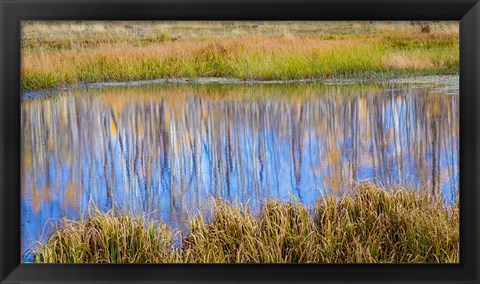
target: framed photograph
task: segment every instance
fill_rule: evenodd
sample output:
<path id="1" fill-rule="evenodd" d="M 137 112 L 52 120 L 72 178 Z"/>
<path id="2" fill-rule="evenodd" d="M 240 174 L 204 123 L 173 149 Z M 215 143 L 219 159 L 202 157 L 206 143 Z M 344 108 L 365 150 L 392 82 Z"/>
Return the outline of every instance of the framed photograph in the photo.
<path id="1" fill-rule="evenodd" d="M 154 1 L 23 1 L 1 0 L 0 190 L 1 202 L 0 283 L 46 283 L 61 282 L 94 283 L 210 283 L 214 282 L 263 283 L 348 283 L 352 282 L 423 283 L 479 283 L 479 216 L 480 4 L 474 0 L 382 1 L 291 1 L 206 0 Z"/>

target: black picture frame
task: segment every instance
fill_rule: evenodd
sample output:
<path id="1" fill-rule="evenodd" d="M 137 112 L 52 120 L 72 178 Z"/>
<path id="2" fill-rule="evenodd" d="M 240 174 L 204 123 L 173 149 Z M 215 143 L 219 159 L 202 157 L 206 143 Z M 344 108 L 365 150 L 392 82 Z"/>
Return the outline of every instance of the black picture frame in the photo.
<path id="1" fill-rule="evenodd" d="M 171 283 L 212 283 L 217 282 L 234 283 L 295 283 L 353 283 L 387 282 L 392 283 L 479 283 L 479 183 L 480 143 L 479 139 L 480 83 L 480 3 L 476 0 L 258 0 L 121 0 L 117 1 L 99 0 L 62 0 L 0 0 L 1 37 L 0 154 L 0 196 L 1 200 L 0 269 L 0 283 L 61 283 L 65 282 L 88 283 L 144 283 L 148 282 Z M 460 20 L 460 139 L 460 264 L 428 264 L 414 265 L 312 264 L 298 265 L 276 264 L 228 265 L 200 264 L 158 264 L 106 265 L 96 264 L 74 265 L 25 264 L 20 261 L 20 44 L 20 24 L 21 20 Z"/>

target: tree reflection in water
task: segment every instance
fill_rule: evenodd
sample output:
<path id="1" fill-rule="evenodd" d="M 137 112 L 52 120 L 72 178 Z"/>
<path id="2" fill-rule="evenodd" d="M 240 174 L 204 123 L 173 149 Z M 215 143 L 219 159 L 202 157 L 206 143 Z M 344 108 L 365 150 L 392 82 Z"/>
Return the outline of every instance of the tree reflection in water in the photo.
<path id="1" fill-rule="evenodd" d="M 396 84 L 380 85 L 363 85 L 280 84 L 276 85 L 181 85 L 118 87 L 60 92 L 47 97 L 22 101 L 22 245 L 25 250 L 39 239 L 50 218 L 77 218 L 84 213 L 91 199 L 101 208 L 119 207 L 134 214 L 150 213 L 152 218 L 159 219 L 173 227 L 182 228 L 186 214 L 207 213 L 215 197 L 259 208 L 266 198 L 297 199 L 306 204 L 313 204 L 322 193 L 340 194 L 355 182 L 366 179 L 387 187 L 397 185 L 427 190 L 433 194 L 444 193 L 447 202 L 454 202 L 458 188 L 458 132 L 459 128 L 458 85 L 449 90 L 442 86 Z"/>

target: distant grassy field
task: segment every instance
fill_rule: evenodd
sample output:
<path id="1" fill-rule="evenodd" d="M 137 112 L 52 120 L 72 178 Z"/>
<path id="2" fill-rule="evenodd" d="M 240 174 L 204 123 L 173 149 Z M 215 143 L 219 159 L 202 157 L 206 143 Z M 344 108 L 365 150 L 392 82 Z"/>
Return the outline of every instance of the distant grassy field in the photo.
<path id="1" fill-rule="evenodd" d="M 54 87 L 59 85 L 85 82 L 124 81 L 179 77 L 234 77 L 244 79 L 298 79 L 353 78 L 380 79 L 402 76 L 437 74 L 458 74 L 459 60 L 458 24 L 454 22 L 442 22 L 422 24 L 405 22 L 164 22 L 22 22 L 22 55 L 21 90 L 26 91 Z"/>
<path id="2" fill-rule="evenodd" d="M 412 263 L 459 263 L 459 205 L 444 206 L 439 198 L 401 189 L 387 190 L 364 184 L 342 197 L 327 196 L 319 200 L 315 208 L 306 208 L 299 203 L 269 201 L 259 213 L 254 213 L 245 208 L 232 206 L 221 202 L 217 203 L 212 219 L 208 221 L 201 217 L 191 217 L 190 230 L 179 245 L 175 245 L 176 234 L 163 224 L 151 223 L 112 212 L 104 213 L 95 208 L 88 218 L 77 221 L 65 220 L 49 238 L 46 243 L 39 243 L 33 251 L 35 263 L 173 263 L 177 262 L 198 263 Z"/>

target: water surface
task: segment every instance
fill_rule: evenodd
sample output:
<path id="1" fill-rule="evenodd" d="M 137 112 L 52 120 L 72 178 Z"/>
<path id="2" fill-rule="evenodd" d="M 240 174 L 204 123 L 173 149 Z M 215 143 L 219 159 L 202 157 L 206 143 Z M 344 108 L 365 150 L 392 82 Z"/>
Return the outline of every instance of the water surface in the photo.
<path id="1" fill-rule="evenodd" d="M 214 197 L 259 208 L 266 199 L 294 199 L 311 206 L 324 193 L 340 194 L 357 182 L 367 180 L 386 187 L 403 186 L 436 194 L 443 194 L 447 203 L 455 200 L 458 188 L 458 145 L 459 111 L 458 86 L 436 84 L 358 84 L 336 85 L 308 84 L 230 85 L 209 84 L 201 85 L 170 84 L 161 86 L 113 87 L 54 92 L 43 97 L 22 100 L 22 173 L 21 222 L 22 251 L 30 248 L 34 242 L 48 236 L 50 224 L 63 217 L 76 219 L 84 214 L 91 200 L 104 210 L 115 206 L 133 214 L 148 214 L 149 218 L 161 220 L 174 228 L 184 228 L 187 214 L 206 214 L 211 208 Z"/>

